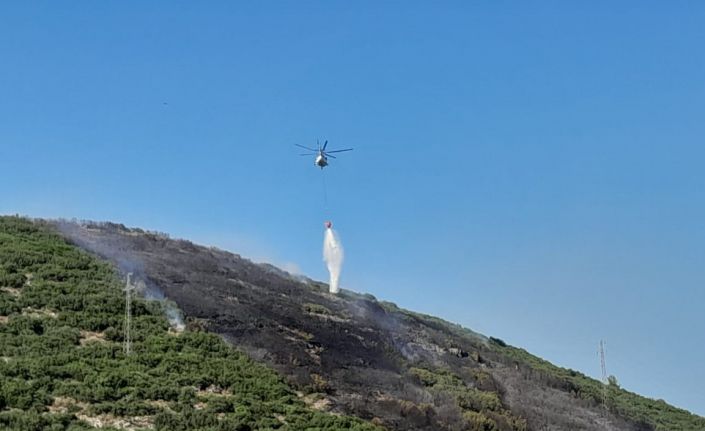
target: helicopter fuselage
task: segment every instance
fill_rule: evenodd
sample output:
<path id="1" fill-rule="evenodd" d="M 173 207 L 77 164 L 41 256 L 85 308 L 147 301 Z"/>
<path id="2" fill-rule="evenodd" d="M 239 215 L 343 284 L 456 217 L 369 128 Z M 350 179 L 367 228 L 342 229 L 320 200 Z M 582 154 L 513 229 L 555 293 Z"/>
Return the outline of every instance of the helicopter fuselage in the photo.
<path id="1" fill-rule="evenodd" d="M 326 156 L 320 153 L 319 154 L 315 160 L 315 165 L 321 168 L 321 169 L 328 165 L 327 158 Z"/>

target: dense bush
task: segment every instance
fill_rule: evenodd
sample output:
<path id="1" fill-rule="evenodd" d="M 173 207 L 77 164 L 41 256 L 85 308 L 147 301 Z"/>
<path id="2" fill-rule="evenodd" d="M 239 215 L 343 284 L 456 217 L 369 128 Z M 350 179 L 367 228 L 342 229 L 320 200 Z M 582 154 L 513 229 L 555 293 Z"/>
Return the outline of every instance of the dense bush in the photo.
<path id="1" fill-rule="evenodd" d="M 419 379 L 420 383 L 437 393 L 453 397 L 463 413 L 463 417 L 466 427 L 471 430 L 488 431 L 526 431 L 527 425 L 524 420 L 515 416 L 503 406 L 498 393 L 491 391 L 485 391 L 470 386 L 459 376 L 448 370 L 415 367 L 409 370 L 412 375 Z"/>

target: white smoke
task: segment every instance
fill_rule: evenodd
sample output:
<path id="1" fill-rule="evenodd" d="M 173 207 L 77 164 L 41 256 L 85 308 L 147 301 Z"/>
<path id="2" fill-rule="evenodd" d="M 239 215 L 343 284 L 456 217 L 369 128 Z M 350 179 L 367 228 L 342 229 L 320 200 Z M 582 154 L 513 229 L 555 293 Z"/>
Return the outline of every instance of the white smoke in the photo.
<path id="1" fill-rule="evenodd" d="M 339 280 L 343 262 L 344 256 L 343 248 L 339 238 L 335 231 L 331 228 L 327 228 L 325 231 L 323 249 L 323 258 L 326 263 L 330 276 L 329 289 L 330 293 L 338 293 L 339 289 Z"/>
<path id="2" fill-rule="evenodd" d="M 138 292 L 143 295 L 145 299 L 160 302 L 163 308 L 170 325 L 176 332 L 183 332 L 185 329 L 183 314 L 176 304 L 172 301 L 167 299 L 162 291 L 158 288 L 150 284 L 149 285 L 139 278 L 135 283 L 135 287 Z"/>
<path id="3" fill-rule="evenodd" d="M 167 300 L 163 304 L 165 308 L 166 315 L 169 321 L 171 327 L 177 332 L 183 332 L 185 329 L 185 325 L 181 311 L 179 310 L 173 302 Z"/>

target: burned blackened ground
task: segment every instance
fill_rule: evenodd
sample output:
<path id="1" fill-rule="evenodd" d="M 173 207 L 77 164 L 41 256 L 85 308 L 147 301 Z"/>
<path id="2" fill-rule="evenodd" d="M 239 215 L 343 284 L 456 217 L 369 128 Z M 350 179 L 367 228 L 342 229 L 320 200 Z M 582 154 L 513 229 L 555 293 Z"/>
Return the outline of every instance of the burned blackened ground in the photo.
<path id="1" fill-rule="evenodd" d="M 214 332 L 254 358 L 269 363 L 300 388 L 303 396 L 318 408 L 342 412 L 373 420 L 390 429 L 403 430 L 452 430 L 471 429 L 468 424 L 480 420 L 467 412 L 481 411 L 502 429 L 520 429 L 549 430 L 622 430 L 639 428 L 602 411 L 594 402 L 583 401 L 560 388 L 548 385 L 493 349 L 485 337 L 441 320 L 399 309 L 392 304 L 376 301 L 373 297 L 343 291 L 337 296 L 329 294 L 324 284 L 293 276 L 269 265 L 256 264 L 235 254 L 109 223 L 54 223 L 71 242 L 115 263 L 123 272 L 131 272 L 179 306 L 192 329 L 199 328 Z M 423 378 L 425 370 L 444 370 L 456 378 L 463 389 L 483 400 L 499 396 L 500 406 L 464 402 L 445 384 Z"/>

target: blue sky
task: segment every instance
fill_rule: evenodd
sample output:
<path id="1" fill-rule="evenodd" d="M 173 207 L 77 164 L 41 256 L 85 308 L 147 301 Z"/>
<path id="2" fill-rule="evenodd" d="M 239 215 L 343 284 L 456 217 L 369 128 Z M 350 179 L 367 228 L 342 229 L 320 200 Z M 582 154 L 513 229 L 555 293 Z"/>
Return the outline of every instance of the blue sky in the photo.
<path id="1" fill-rule="evenodd" d="M 111 220 L 169 233 L 326 278 L 321 252 L 323 220 L 333 219 L 347 251 L 341 284 L 412 309 L 437 315 L 500 338 L 559 364 L 599 377 L 598 341 L 607 339 L 607 366 L 625 388 L 705 415 L 705 197 L 705 2 L 654 2 L 344 2 L 82 2 L 69 2 L 6 2 L 0 5 L 0 190 L 0 212 L 34 216 Z M 321 173 L 292 144 L 314 145 L 318 137 L 336 147 L 355 147 Z M 323 175 L 328 189 L 328 205 L 323 200 Z"/>

